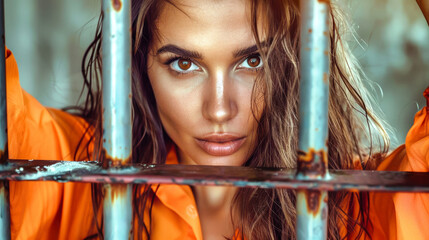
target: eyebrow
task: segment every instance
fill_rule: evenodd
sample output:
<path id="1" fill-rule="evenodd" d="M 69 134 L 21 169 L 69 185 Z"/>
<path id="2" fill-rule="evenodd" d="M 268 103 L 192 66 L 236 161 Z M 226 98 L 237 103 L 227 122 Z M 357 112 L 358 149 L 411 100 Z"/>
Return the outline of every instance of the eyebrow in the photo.
<path id="1" fill-rule="evenodd" d="M 203 58 L 202 54 L 198 52 L 194 51 L 187 50 L 179 47 L 175 45 L 169 44 L 158 49 L 156 55 L 158 55 L 166 52 L 170 52 L 181 56 L 186 58 L 201 59 Z"/>
<path id="2" fill-rule="evenodd" d="M 257 45 L 253 45 L 253 46 L 248 47 L 234 51 L 233 56 L 235 58 L 237 58 L 249 55 L 257 51 L 258 50 Z"/>
<path id="3" fill-rule="evenodd" d="M 203 59 L 203 55 L 197 51 L 193 51 L 182 48 L 176 45 L 170 44 L 168 44 L 158 49 L 156 55 L 158 55 L 166 52 L 170 52 L 181 56 L 187 58 L 199 59 Z M 233 58 L 237 58 L 249 55 L 258 51 L 257 45 L 255 43 L 255 45 L 237 50 L 233 52 Z M 265 41 L 261 43 L 261 46 L 265 46 L 266 42 Z"/>
<path id="4" fill-rule="evenodd" d="M 249 55 L 258 51 L 258 48 L 256 44 L 255 45 L 241 49 L 234 51 L 233 55 L 235 59 L 236 58 L 237 58 Z M 268 45 L 267 41 L 264 41 L 260 43 L 261 47 L 264 47 Z"/>

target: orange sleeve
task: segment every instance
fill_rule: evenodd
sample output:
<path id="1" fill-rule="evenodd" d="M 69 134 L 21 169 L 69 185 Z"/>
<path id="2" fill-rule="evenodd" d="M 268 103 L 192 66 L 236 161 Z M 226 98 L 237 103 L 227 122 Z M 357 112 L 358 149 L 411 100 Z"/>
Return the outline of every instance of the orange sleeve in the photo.
<path id="1" fill-rule="evenodd" d="M 426 224 L 429 223 L 429 194 L 425 193 L 371 193 L 370 215 L 374 228 L 373 239 L 410 239 L 414 240 L 421 239 L 429 239 L 429 231 Z M 415 116 L 414 123 L 407 135 L 405 143 L 389 155 L 379 166 L 376 170 L 385 171 L 404 171 L 427 172 L 429 169 L 429 86 L 424 93 L 428 103 L 426 107 L 419 111 Z"/>
<path id="2" fill-rule="evenodd" d="M 16 182 L 10 181 L 10 197 L 11 229 L 12 239 L 82 239 L 94 233 L 90 184 L 44 182 L 24 181 Z M 74 151 L 86 127 L 85 121 L 77 117 L 58 110 L 46 108 L 21 88 L 19 81 L 18 67 L 14 57 L 10 50 L 6 49 L 6 70 L 9 159 L 18 159 L 59 160 L 73 160 Z"/>

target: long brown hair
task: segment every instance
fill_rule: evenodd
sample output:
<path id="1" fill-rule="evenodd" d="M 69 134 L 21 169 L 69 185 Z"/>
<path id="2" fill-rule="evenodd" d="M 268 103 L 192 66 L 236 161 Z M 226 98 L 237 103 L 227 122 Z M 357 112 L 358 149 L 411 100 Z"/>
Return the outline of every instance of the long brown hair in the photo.
<path id="1" fill-rule="evenodd" d="M 263 89 L 264 110 L 258 125 L 258 145 L 244 165 L 255 167 L 268 167 L 295 168 L 298 149 L 299 62 L 300 34 L 300 11 L 299 0 L 249 0 L 251 4 L 252 31 L 260 49 L 260 33 L 258 29 L 257 14 L 264 13 L 264 33 L 270 41 L 261 52 L 264 63 L 264 70 L 255 82 L 252 107 L 256 107 L 256 94 L 258 89 Z M 377 152 L 378 160 L 387 152 L 389 142 L 385 131 L 369 104 L 371 102 L 363 86 L 363 74 L 342 37 L 347 25 L 340 12 L 330 3 L 330 72 L 329 129 L 328 145 L 329 151 L 329 169 L 355 169 L 357 158 L 363 169 L 375 168 L 376 164 L 372 152 Z M 155 100 L 147 73 L 147 57 L 151 41 L 156 35 L 155 21 L 164 3 L 180 7 L 169 0 L 132 0 L 132 39 L 133 52 L 132 57 L 133 153 L 132 163 L 147 163 L 164 164 L 170 141 L 164 130 L 158 115 Z M 236 191 L 231 208 L 231 215 L 234 225 L 246 239 L 296 239 L 295 226 L 296 215 L 294 190 L 276 189 L 249 189 L 243 188 Z M 340 228 L 346 229 L 347 235 L 359 238 L 367 234 L 371 226 L 368 215 L 369 211 L 368 193 L 332 192 L 329 195 L 329 214 L 328 237 L 332 239 L 340 239 Z M 99 147 L 102 132 L 101 119 L 101 31 L 102 13 L 94 40 L 85 53 L 82 66 L 85 83 L 86 100 L 80 112 L 94 130 L 93 144 Z M 151 218 L 150 214 L 155 194 L 151 187 L 146 185 L 134 186 L 134 212 L 138 220 L 134 229 L 139 238 L 143 235 L 150 239 L 150 224 L 145 223 L 143 219 Z M 98 216 L 102 191 L 93 184 L 93 203 L 96 217 Z M 100 236 L 102 231 L 102 224 L 96 221 Z M 95 151 L 95 159 L 99 159 L 99 151 Z M 342 209 L 346 200 L 347 209 Z"/>

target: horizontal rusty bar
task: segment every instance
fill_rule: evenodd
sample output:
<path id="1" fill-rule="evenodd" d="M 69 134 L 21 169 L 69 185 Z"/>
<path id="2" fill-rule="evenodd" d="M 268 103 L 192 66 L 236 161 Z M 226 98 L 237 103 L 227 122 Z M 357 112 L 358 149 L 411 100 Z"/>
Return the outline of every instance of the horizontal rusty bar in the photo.
<path id="1" fill-rule="evenodd" d="M 7 166 L 0 166 L 0 180 L 22 181 L 26 180 L 35 181 L 80 182 L 100 183 L 153 184 L 209 185 L 225 185 L 241 187 L 308 189 L 327 191 L 352 190 L 388 192 L 429 192 L 429 173 L 413 172 L 338 170 L 331 170 L 325 179 L 300 179 L 296 177 L 296 169 L 278 169 L 220 166 L 172 165 L 136 165 L 119 168 L 104 169 L 96 162 L 79 162 L 36 160 L 27 161 L 23 160 L 11 160 Z"/>

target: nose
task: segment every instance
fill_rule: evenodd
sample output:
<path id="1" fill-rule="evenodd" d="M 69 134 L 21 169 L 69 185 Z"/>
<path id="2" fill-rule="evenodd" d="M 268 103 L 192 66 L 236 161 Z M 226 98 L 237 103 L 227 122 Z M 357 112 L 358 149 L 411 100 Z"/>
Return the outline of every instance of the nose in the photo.
<path id="1" fill-rule="evenodd" d="M 221 124 L 226 122 L 232 119 L 237 115 L 238 111 L 237 101 L 234 87 L 234 83 L 232 79 L 227 76 L 229 75 L 220 69 L 213 74 L 207 82 L 205 94 L 205 98 L 202 111 L 204 118 L 214 123 Z"/>

